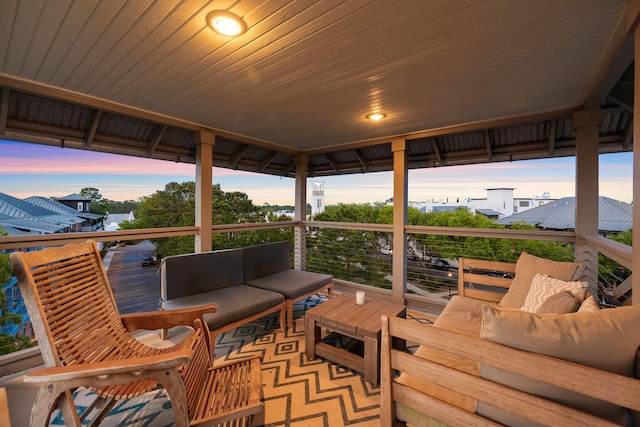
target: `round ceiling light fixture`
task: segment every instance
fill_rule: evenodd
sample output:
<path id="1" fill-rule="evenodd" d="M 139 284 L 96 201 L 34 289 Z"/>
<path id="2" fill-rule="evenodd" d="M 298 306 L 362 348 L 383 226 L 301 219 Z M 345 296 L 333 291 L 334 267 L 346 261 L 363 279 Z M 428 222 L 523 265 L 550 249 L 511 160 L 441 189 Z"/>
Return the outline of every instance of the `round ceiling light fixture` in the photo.
<path id="1" fill-rule="evenodd" d="M 374 121 L 378 121 L 383 119 L 386 118 L 387 115 L 385 113 L 377 112 L 376 113 L 372 113 L 365 116 L 368 119 Z"/>
<path id="2" fill-rule="evenodd" d="M 209 13 L 206 18 L 207 23 L 209 27 L 219 34 L 230 37 L 235 37 L 241 35 L 247 31 L 247 24 L 240 18 L 236 15 L 230 12 L 220 10 L 216 10 Z"/>

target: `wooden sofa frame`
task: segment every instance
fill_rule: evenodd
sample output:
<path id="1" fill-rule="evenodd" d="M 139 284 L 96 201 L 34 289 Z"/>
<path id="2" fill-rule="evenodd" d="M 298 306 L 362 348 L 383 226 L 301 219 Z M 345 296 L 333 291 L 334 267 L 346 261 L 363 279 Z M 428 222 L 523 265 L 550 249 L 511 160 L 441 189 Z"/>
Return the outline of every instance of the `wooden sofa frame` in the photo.
<path id="1" fill-rule="evenodd" d="M 517 349 L 475 337 L 405 319 L 383 316 L 381 336 L 381 426 L 403 425 L 396 417 L 396 403 L 400 403 L 447 425 L 454 426 L 495 426 L 500 425 L 480 415 L 445 402 L 397 381 L 401 373 L 408 373 L 414 377 L 466 395 L 477 401 L 481 401 L 507 412 L 543 425 L 563 427 L 574 426 L 615 426 L 619 425 L 590 414 L 501 384 L 472 373 L 450 367 L 436 361 L 468 359 L 473 364 L 491 366 L 557 387 L 576 392 L 635 411 L 640 411 L 640 380 L 612 373 L 552 357 Z M 498 303 L 512 282 L 515 264 L 460 258 L 459 263 L 459 295 Z M 440 355 L 432 361 L 394 348 L 393 343 L 396 339 L 427 347 Z"/>
<path id="2" fill-rule="evenodd" d="M 611 373 L 555 358 L 524 351 L 466 335 L 403 319 L 384 316 L 382 321 L 381 362 L 381 426 L 390 426 L 396 424 L 395 403 L 400 402 L 451 426 L 497 426 L 498 424 L 479 415 L 446 403 L 431 396 L 404 385 L 395 380 L 394 370 L 398 372 L 409 372 L 414 376 L 450 389 L 461 391 L 470 397 L 545 426 L 570 427 L 599 426 L 619 426 L 614 423 L 581 411 L 503 385 L 484 378 L 454 369 L 393 348 L 391 339 L 400 339 L 426 346 L 442 352 L 492 366 L 539 381 L 573 391 L 634 410 L 640 410 L 640 380 Z"/>
<path id="3" fill-rule="evenodd" d="M 459 258 L 458 267 L 458 295 L 493 302 L 499 302 L 512 283 L 513 275 L 515 272 L 515 264 L 506 262 L 488 261 L 465 258 Z"/>

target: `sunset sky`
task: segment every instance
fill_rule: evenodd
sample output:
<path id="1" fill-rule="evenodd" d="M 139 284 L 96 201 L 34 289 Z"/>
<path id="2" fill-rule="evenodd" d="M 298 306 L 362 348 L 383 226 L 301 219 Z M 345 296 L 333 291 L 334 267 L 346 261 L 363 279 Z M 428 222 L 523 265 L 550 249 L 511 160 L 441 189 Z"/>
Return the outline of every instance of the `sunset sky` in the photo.
<path id="1" fill-rule="evenodd" d="M 168 182 L 195 181 L 195 165 L 186 164 L 54 147 L 0 140 L 0 192 L 19 198 L 34 196 L 63 196 L 78 192 L 85 187 L 97 187 L 104 198 L 121 201 L 137 199 L 163 189 Z M 413 170 L 409 171 L 409 200 L 424 201 L 428 199 L 450 199 L 486 196 L 486 188 L 503 187 L 515 188 L 514 195 L 518 197 L 536 197 L 548 192 L 555 198 L 575 195 L 575 158 L 559 158 L 540 161 L 523 161 L 482 165 L 458 166 Z M 258 205 L 267 204 L 294 205 L 294 179 L 214 168 L 213 183 L 219 183 L 224 191 L 243 191 Z M 383 172 L 318 178 L 318 182 L 324 182 L 326 204 L 349 203 L 372 203 L 393 197 L 392 172 Z M 600 195 L 627 202 L 632 202 L 632 153 L 621 153 L 600 156 Z"/>

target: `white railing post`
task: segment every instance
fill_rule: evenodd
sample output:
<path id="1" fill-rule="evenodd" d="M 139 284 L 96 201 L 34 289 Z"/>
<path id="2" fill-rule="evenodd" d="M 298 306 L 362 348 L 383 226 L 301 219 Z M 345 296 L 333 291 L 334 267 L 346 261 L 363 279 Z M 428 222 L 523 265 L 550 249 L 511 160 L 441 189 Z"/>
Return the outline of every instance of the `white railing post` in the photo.
<path id="1" fill-rule="evenodd" d="M 302 223 L 306 221 L 307 179 L 308 156 L 304 155 L 297 155 L 295 163 L 296 178 L 295 187 L 295 219 L 298 223 L 294 228 L 294 269 L 299 270 L 306 270 L 306 226 Z"/>
<path id="2" fill-rule="evenodd" d="M 200 131 L 194 135 L 196 146 L 196 181 L 195 204 L 195 225 L 199 228 L 199 232 L 195 235 L 195 252 L 206 252 L 212 249 L 212 179 L 213 156 L 213 147 L 215 144 L 215 135 L 210 132 Z"/>
<path id="3" fill-rule="evenodd" d="M 392 140 L 392 150 L 394 157 L 394 192 L 393 215 L 393 250 L 392 273 L 393 278 L 392 283 L 392 301 L 400 304 L 404 304 L 404 296 L 406 291 L 407 268 L 405 227 L 407 223 L 408 197 L 408 176 L 406 143 L 405 139 Z"/>
<path id="4" fill-rule="evenodd" d="M 576 130 L 576 194 L 575 229 L 577 234 L 576 251 L 575 257 L 576 261 L 586 264 L 585 276 L 592 290 L 597 294 L 598 272 L 598 251 L 581 238 L 582 235 L 597 235 L 599 228 L 599 190 L 598 181 L 599 129 L 602 122 L 602 110 L 598 108 L 574 113 L 573 120 L 573 125 Z"/>

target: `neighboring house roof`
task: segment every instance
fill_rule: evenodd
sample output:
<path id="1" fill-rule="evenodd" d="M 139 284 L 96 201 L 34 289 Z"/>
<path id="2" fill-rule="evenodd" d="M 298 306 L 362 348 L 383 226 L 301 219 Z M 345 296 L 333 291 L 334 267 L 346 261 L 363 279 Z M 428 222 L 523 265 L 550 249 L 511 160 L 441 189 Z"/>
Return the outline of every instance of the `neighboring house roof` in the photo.
<path id="1" fill-rule="evenodd" d="M 109 223 L 109 224 L 114 222 L 119 223 L 123 221 L 133 221 L 135 218 L 132 211 L 128 213 L 124 214 L 110 214 L 110 213 L 106 216 L 105 223 Z"/>
<path id="2" fill-rule="evenodd" d="M 84 220 L 77 215 L 54 211 L 45 207 L 30 202 L 30 201 L 18 199 L 5 193 L 0 193 L 0 226 L 24 229 L 41 233 L 52 233 L 63 231 L 67 228 L 84 222 Z"/>
<path id="3" fill-rule="evenodd" d="M 54 233 L 64 231 L 67 227 L 66 225 L 62 225 L 38 219 L 38 218 L 2 216 L 0 219 L 0 225 L 2 229 L 12 235 L 16 235 L 10 231 L 11 228 L 22 230 L 22 233 L 27 230 L 41 234 L 44 233 Z"/>
<path id="4" fill-rule="evenodd" d="M 496 222 L 503 224 L 522 222 L 539 227 L 539 228 L 561 230 L 575 229 L 575 197 L 566 197 L 501 219 Z M 600 195 L 599 200 L 599 231 L 616 232 L 625 231 L 632 228 L 632 205 L 606 197 Z"/>
<path id="5" fill-rule="evenodd" d="M 480 213 L 488 217 L 498 217 L 503 214 L 499 212 L 492 209 L 476 209 L 476 213 Z"/>
<path id="6" fill-rule="evenodd" d="M 59 197 L 55 199 L 57 200 L 61 200 L 78 201 L 91 201 L 91 199 L 80 195 L 76 193 L 74 193 L 63 197 Z"/>
<path id="7" fill-rule="evenodd" d="M 464 208 L 467 209 L 467 207 L 466 206 L 456 205 L 444 205 L 442 206 L 433 206 L 433 212 L 453 211 L 454 211 L 460 208 Z"/>
<path id="8" fill-rule="evenodd" d="M 27 201 L 21 200 L 4 193 L 0 193 L 0 214 L 5 214 L 12 217 L 25 217 L 29 216 L 34 217 L 43 217 L 54 214 L 53 212 L 40 206 L 37 206 Z"/>
<path id="9" fill-rule="evenodd" d="M 85 212 L 78 211 L 68 206 L 51 199 L 45 197 L 39 196 L 32 196 L 24 200 L 33 204 L 44 208 L 61 214 L 74 216 L 79 217 L 85 219 L 95 219 L 97 220 L 102 218 L 102 215 Z"/>
<path id="10" fill-rule="evenodd" d="M 133 221 L 135 218 L 133 212 L 129 212 L 128 214 L 112 214 L 108 213 L 106 217 L 104 222 L 106 231 L 113 231 L 119 229 L 119 224 L 123 221 Z"/>

